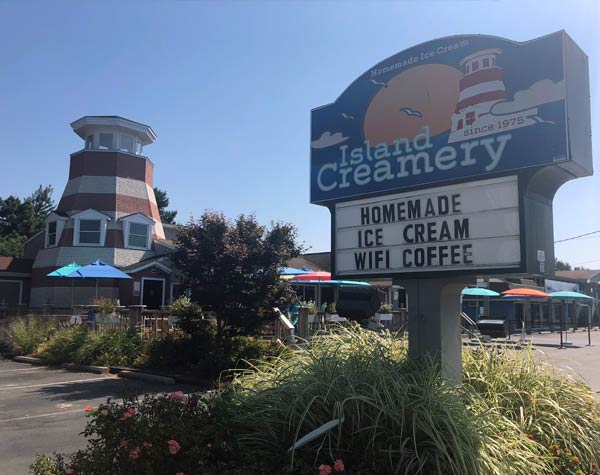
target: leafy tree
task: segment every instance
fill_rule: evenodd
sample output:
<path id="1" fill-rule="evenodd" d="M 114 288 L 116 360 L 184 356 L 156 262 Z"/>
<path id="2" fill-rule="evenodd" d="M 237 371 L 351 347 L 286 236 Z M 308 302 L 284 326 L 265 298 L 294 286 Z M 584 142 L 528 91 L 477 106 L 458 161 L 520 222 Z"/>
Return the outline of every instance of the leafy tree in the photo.
<path id="1" fill-rule="evenodd" d="M 9 236 L 0 236 L 0 256 L 21 257 L 23 253 L 23 245 L 27 238 L 25 236 L 15 235 L 11 235 Z"/>
<path id="2" fill-rule="evenodd" d="M 43 187 L 40 185 L 36 191 L 31 195 L 23 200 L 17 197 L 11 195 L 5 199 L 0 198 L 0 236 L 24 236 L 28 238 L 43 228 L 45 220 L 54 207 L 54 203 L 52 197 L 53 190 L 51 186 Z"/>
<path id="3" fill-rule="evenodd" d="M 268 228 L 258 224 L 254 215 L 241 215 L 234 221 L 227 220 L 223 214 L 206 211 L 199 220 L 188 223 L 180 232 L 176 250 L 172 257 L 175 264 L 182 272 L 185 283 L 190 287 L 193 299 L 206 311 L 216 311 L 218 336 L 254 333 L 263 322 L 275 316 L 272 308 L 282 305 L 290 298 L 290 285 L 280 278 L 280 268 L 302 251 L 302 247 L 297 241 L 297 231 L 293 225 L 284 223 L 273 223 Z"/>
<path id="4" fill-rule="evenodd" d="M 159 212 L 162 222 L 166 224 L 175 224 L 175 218 L 178 212 L 174 210 L 168 211 L 167 209 L 169 205 L 169 199 L 165 190 L 162 190 L 156 187 L 155 186 L 154 191 Z"/>
<path id="5" fill-rule="evenodd" d="M 53 190 L 52 186 L 41 187 L 41 184 L 38 188 L 26 201 L 29 201 L 32 211 L 31 221 L 30 225 L 31 229 L 29 237 L 44 227 L 45 221 L 49 214 L 54 210 L 55 206 L 52 196 Z"/>
<path id="6" fill-rule="evenodd" d="M 555 270 L 558 271 L 571 271 L 572 269 L 571 265 L 569 263 L 561 261 L 555 257 Z"/>

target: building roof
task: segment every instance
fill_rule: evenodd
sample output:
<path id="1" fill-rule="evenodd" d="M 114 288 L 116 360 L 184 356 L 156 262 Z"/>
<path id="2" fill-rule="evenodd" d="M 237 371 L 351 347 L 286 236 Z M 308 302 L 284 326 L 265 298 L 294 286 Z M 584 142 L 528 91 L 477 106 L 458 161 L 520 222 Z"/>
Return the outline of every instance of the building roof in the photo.
<path id="1" fill-rule="evenodd" d="M 304 268 L 308 268 L 314 271 L 324 271 L 329 272 L 331 271 L 330 254 L 328 251 L 323 253 L 314 253 L 304 254 L 289 261 L 287 265 L 289 267 L 300 269 Z"/>
<path id="2" fill-rule="evenodd" d="M 314 266 L 318 267 L 318 270 L 323 270 L 331 273 L 331 252 L 319 252 L 317 253 L 307 253 L 300 256 Z M 296 267 L 295 265 L 291 267 Z M 310 265 L 307 267 L 311 267 Z"/>
<path id="3" fill-rule="evenodd" d="M 112 127 L 124 130 L 135 134 L 142 142 L 144 146 L 152 143 L 156 140 L 157 136 L 150 126 L 137 122 L 118 116 L 84 116 L 70 124 L 76 134 L 85 140 L 90 130 L 100 127 Z"/>
<path id="4" fill-rule="evenodd" d="M 596 282 L 600 281 L 600 270 L 595 270 L 587 269 L 585 270 L 563 271 L 556 271 L 555 274 L 556 278 L 565 279 L 577 282 Z"/>
<path id="5" fill-rule="evenodd" d="M 31 273 L 34 260 L 32 259 L 10 257 L 4 256 L 0 256 L 0 275 L 3 273 L 12 273 L 29 274 Z"/>

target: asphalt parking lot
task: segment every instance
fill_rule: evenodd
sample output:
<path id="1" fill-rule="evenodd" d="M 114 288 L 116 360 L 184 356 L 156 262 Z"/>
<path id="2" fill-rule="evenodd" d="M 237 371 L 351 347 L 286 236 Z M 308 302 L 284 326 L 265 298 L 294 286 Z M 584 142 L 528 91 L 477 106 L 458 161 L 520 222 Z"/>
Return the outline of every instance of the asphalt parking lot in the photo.
<path id="1" fill-rule="evenodd" d="M 588 347 L 588 336 L 587 331 L 580 331 L 563 333 L 564 340 L 564 347 L 560 349 L 560 335 L 556 333 L 537 334 L 527 335 L 527 341 L 531 341 L 537 354 L 545 360 L 551 362 L 563 372 L 585 382 L 595 393 L 600 400 L 600 333 L 597 329 L 591 332 L 591 343 Z M 518 338 L 517 334 L 513 336 L 513 340 Z"/>
<path id="2" fill-rule="evenodd" d="M 29 466 L 34 460 L 37 453 L 51 454 L 55 452 L 69 453 L 85 446 L 85 440 L 80 434 L 84 428 L 86 420 L 85 407 L 89 405 L 95 407 L 109 397 L 118 398 L 126 395 L 176 391 L 180 390 L 187 392 L 198 391 L 195 387 L 183 385 L 160 385 L 110 376 L 69 371 L 0 360 L 0 475 L 25 475 L 29 473 Z"/>

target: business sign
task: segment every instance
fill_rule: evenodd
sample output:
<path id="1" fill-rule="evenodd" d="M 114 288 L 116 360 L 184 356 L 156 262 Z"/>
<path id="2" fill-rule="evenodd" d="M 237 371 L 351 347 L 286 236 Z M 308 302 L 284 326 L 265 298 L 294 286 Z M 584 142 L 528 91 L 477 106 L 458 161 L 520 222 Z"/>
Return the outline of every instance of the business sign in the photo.
<path id="1" fill-rule="evenodd" d="M 549 279 L 545 279 L 545 292 L 550 293 L 554 292 L 563 291 L 579 292 L 579 284 L 575 283 L 566 282 L 553 280 Z"/>
<path id="2" fill-rule="evenodd" d="M 518 182 L 516 175 L 406 193 L 391 194 L 381 197 L 342 202 L 335 205 L 335 274 L 341 276 L 360 276 L 441 271 L 460 271 L 486 269 L 515 269 L 521 267 L 520 224 Z"/>
<path id="3" fill-rule="evenodd" d="M 350 85 L 334 103 L 313 110 L 311 117 L 311 202 L 325 204 L 354 197 L 471 179 L 487 175 L 508 175 L 525 168 L 552 165 L 564 167 L 574 176 L 591 175 L 591 154 L 587 58 L 563 31 L 521 44 L 497 37 L 470 35 L 437 39 L 403 51 L 372 67 Z"/>

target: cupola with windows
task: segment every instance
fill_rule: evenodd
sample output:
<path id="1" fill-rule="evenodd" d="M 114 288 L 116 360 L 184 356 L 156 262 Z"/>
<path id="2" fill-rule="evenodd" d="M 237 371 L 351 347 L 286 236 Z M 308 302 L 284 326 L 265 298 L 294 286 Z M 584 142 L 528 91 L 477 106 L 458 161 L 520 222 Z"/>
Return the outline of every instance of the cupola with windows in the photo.
<path id="1" fill-rule="evenodd" d="M 105 150 L 118 151 L 138 155 L 142 155 L 143 147 L 154 142 L 156 138 L 156 134 L 149 126 L 117 116 L 85 116 L 70 124 L 76 134 L 80 136 L 85 141 L 84 150 Z"/>

